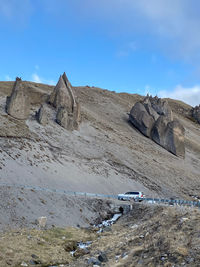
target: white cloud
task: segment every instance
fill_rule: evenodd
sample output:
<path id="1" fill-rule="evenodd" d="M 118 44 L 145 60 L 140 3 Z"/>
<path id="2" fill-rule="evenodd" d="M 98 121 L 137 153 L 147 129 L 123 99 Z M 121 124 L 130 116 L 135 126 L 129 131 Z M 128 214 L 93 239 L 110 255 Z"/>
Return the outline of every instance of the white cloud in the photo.
<path id="1" fill-rule="evenodd" d="M 31 80 L 34 82 L 38 83 L 42 83 L 51 85 L 55 85 L 56 83 L 56 82 L 50 79 L 50 80 L 42 78 L 36 73 L 33 73 L 31 77 Z"/>
<path id="2" fill-rule="evenodd" d="M 192 106 L 195 106 L 200 104 L 200 85 L 195 85 L 194 87 L 188 88 L 184 88 L 183 86 L 179 85 L 177 85 L 175 89 L 171 91 L 162 91 L 158 92 L 158 96 L 164 98 L 170 98 L 180 100 Z"/>
<path id="3" fill-rule="evenodd" d="M 10 81 L 15 80 L 13 79 L 8 75 L 6 75 L 5 78 L 6 81 Z"/>
<path id="4" fill-rule="evenodd" d="M 55 85 L 57 83 L 53 80 L 44 80 L 46 84 L 51 85 Z"/>
<path id="5" fill-rule="evenodd" d="M 42 79 L 40 78 L 38 74 L 34 73 L 33 75 L 32 73 L 32 81 L 38 83 L 42 83 Z"/>
<path id="6" fill-rule="evenodd" d="M 61 21 L 62 25 L 65 21 L 68 26 L 69 22 L 68 16 L 64 16 L 66 12 L 72 13 L 74 12 L 77 14 L 75 23 L 82 27 L 86 26 L 89 27 L 99 24 L 99 28 L 105 32 L 108 32 L 112 35 L 125 35 L 134 36 L 136 34 L 148 39 L 142 43 L 148 47 L 151 45 L 162 48 L 172 57 L 179 57 L 191 62 L 195 59 L 200 60 L 199 50 L 200 48 L 200 36 L 199 32 L 200 26 L 200 0 L 108 0 L 78 0 L 74 1 L 58 0 L 44 0 L 43 3 L 46 10 L 57 17 L 57 21 Z M 133 48 L 135 47 L 133 43 Z"/>

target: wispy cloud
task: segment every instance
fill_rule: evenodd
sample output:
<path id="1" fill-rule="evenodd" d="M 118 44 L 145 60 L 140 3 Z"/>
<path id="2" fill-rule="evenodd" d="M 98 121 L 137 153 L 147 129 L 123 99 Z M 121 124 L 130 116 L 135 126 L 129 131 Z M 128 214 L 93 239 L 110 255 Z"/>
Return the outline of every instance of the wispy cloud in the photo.
<path id="1" fill-rule="evenodd" d="M 34 73 L 32 75 L 32 81 L 38 83 L 42 83 L 42 79 L 40 78 L 38 74 Z"/>
<path id="2" fill-rule="evenodd" d="M 180 100 L 192 106 L 195 106 L 200 104 L 200 85 L 195 85 L 195 86 L 190 88 L 186 88 L 180 85 L 178 85 L 171 91 L 162 91 L 158 92 L 158 96 L 164 98 L 170 98 Z"/>
<path id="3" fill-rule="evenodd" d="M 10 75 L 6 75 L 5 78 L 6 81 L 12 81 L 15 80 L 11 78 Z"/>
<path id="4" fill-rule="evenodd" d="M 35 70 L 39 70 L 39 65 L 35 65 Z"/>
<path id="5" fill-rule="evenodd" d="M 77 0 L 72 2 L 63 0 L 43 0 L 44 9 L 57 16 L 57 21 L 61 20 L 62 22 L 66 19 L 66 26 L 69 22 L 68 17 L 65 13 L 73 10 L 78 15 L 73 20 L 82 27 L 86 24 L 89 26 L 99 24 L 102 30 L 111 34 L 115 33 L 119 35 L 124 34 L 131 36 L 137 34 L 149 40 L 143 43 L 143 46 L 148 46 L 153 45 L 162 48 L 169 56 L 176 57 L 180 57 L 185 60 L 192 62 L 196 59 L 200 61 L 200 56 L 198 52 L 200 48 L 200 37 L 199 33 L 200 23 L 200 18 L 199 14 L 200 10 L 200 0 L 166 0 L 108 0 Z"/>
<path id="6" fill-rule="evenodd" d="M 22 24 L 25 25 L 31 14 L 32 9 L 32 5 L 31 0 L 0 0 L 0 19 L 5 19 L 8 21 L 14 22 L 15 23 L 14 25 Z"/>
<path id="7" fill-rule="evenodd" d="M 31 81 L 38 83 L 43 83 L 51 85 L 55 85 L 57 83 L 55 81 L 50 79 L 51 80 L 45 79 L 41 77 L 36 73 L 33 73 L 31 77 Z"/>
<path id="8" fill-rule="evenodd" d="M 121 47 L 116 53 L 116 55 L 119 59 L 120 58 L 126 57 L 135 52 L 138 48 L 138 46 L 135 41 L 132 41 L 128 42 Z"/>

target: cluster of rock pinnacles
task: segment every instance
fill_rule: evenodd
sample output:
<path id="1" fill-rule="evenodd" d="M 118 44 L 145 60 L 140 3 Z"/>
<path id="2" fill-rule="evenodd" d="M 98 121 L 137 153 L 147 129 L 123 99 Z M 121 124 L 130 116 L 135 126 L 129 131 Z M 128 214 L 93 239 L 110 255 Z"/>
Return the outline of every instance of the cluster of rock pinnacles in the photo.
<path id="1" fill-rule="evenodd" d="M 36 114 L 36 118 L 40 124 L 45 125 L 49 122 L 49 106 L 53 107 L 56 112 L 56 122 L 66 129 L 71 130 L 78 129 L 80 121 L 80 105 L 77 99 L 74 94 L 72 87 L 65 73 L 59 78 L 59 80 L 53 91 L 46 101 L 42 104 L 40 108 Z M 8 114 L 17 119 L 25 120 L 29 117 L 31 108 L 30 101 L 30 97 L 27 92 L 26 86 L 20 78 L 16 78 L 16 80 L 12 91 L 11 96 L 7 97 L 6 106 L 6 110 Z"/>
<path id="2" fill-rule="evenodd" d="M 167 101 L 165 101 L 157 97 L 152 97 L 147 95 L 147 97 L 142 101 L 135 104 L 131 110 L 129 115 L 129 119 L 131 122 L 141 133 L 150 138 L 165 149 L 178 156 L 183 157 L 185 156 L 185 146 L 184 141 L 185 129 L 178 120 L 174 120 L 173 117 L 172 111 Z"/>
<path id="3" fill-rule="evenodd" d="M 179 121 L 173 119 L 173 114 L 168 102 L 157 97 L 147 96 L 143 101 L 142 101 L 135 104 L 132 108 L 129 115 L 129 119 L 134 126 L 143 134 L 148 137 L 167 150 L 176 155 L 181 157 L 185 157 L 185 146 L 184 142 L 185 130 Z M 78 101 L 74 94 L 72 86 L 65 73 L 59 78 L 59 80 L 53 91 L 46 101 L 44 101 L 36 114 L 36 118 L 40 124 L 45 125 L 49 122 L 49 107 L 53 108 L 56 113 L 56 122 L 63 127 L 68 130 L 78 129 L 80 122 L 80 106 Z M 6 110 L 8 114 L 17 119 L 26 120 L 30 114 L 31 104 L 30 97 L 27 92 L 26 85 L 20 78 L 16 78 L 11 95 L 7 97 L 6 106 Z M 200 104 L 191 110 L 191 116 L 200 124 Z"/>

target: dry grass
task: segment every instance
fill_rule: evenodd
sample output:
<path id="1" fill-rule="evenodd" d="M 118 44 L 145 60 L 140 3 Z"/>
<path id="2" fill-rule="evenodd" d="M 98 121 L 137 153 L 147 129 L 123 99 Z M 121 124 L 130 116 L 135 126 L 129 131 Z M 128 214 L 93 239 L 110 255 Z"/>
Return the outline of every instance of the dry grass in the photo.
<path id="1" fill-rule="evenodd" d="M 77 242 L 83 241 L 90 241 L 95 238 L 95 234 L 89 230 L 74 228 L 53 228 L 49 230 L 27 230 L 13 231 L 6 233 L 0 235 L 0 266 L 4 267 L 8 266 L 19 267 L 23 261 L 31 267 L 31 261 L 36 263 L 38 267 L 42 267 L 61 264 L 66 264 L 75 260 L 70 254 L 70 250 L 72 250 L 77 246 Z"/>
<path id="2" fill-rule="evenodd" d="M 150 206 L 141 204 L 136 204 L 131 213 L 121 219 L 117 224 L 112 227 L 112 232 L 102 234 L 101 239 L 93 243 L 90 253 L 90 255 L 98 256 L 98 251 L 104 251 L 110 260 L 106 266 L 115 266 L 119 267 L 132 266 L 152 266 L 156 267 L 161 266 L 195 266 L 199 266 L 200 258 L 199 236 L 200 228 L 199 222 L 200 218 L 200 214 L 199 210 L 175 207 Z M 86 259 L 79 260 L 72 266 L 87 266 Z"/>

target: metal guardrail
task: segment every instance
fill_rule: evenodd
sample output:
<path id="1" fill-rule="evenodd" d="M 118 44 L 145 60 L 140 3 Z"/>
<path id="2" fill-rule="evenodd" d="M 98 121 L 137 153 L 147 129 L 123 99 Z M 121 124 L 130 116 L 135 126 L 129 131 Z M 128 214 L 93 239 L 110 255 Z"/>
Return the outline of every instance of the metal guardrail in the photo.
<path id="1" fill-rule="evenodd" d="M 10 184 L 2 182 L 0 183 L 0 187 L 4 186 L 8 187 L 12 187 L 22 189 L 26 189 L 34 191 L 39 191 L 55 193 L 67 195 L 78 196 L 92 197 L 109 198 L 117 199 L 118 198 L 117 195 L 111 195 L 99 194 L 83 192 L 67 191 L 68 190 L 56 189 L 46 188 L 35 186 L 20 184 Z"/>
<path id="2" fill-rule="evenodd" d="M 176 199 L 166 199 L 150 198 L 138 198 L 134 200 L 137 201 L 141 201 L 139 200 L 153 204 L 157 203 L 158 204 L 165 204 L 173 206 L 175 205 L 184 206 L 190 206 L 199 207 L 200 209 L 200 201 L 192 201 Z"/>
<path id="3" fill-rule="evenodd" d="M 94 194 L 96 193 L 78 192 L 70 191 L 59 189 L 53 189 L 40 187 L 28 185 L 18 184 L 10 184 L 1 182 L 0 184 L 0 188 L 1 186 L 12 187 L 22 189 L 26 189 L 34 191 L 41 191 L 45 192 L 56 193 L 65 195 L 78 196 L 92 197 L 103 198 L 107 198 L 118 199 L 118 195 Z M 187 206 L 192 206 L 200 208 L 200 201 L 191 201 L 176 199 L 169 199 L 149 198 L 136 198 L 135 200 L 136 202 L 142 200 L 140 201 L 147 202 L 153 204 L 157 203 L 160 204 L 174 205 Z M 130 200 L 129 196 L 128 198 L 127 196 L 127 200 Z"/>

